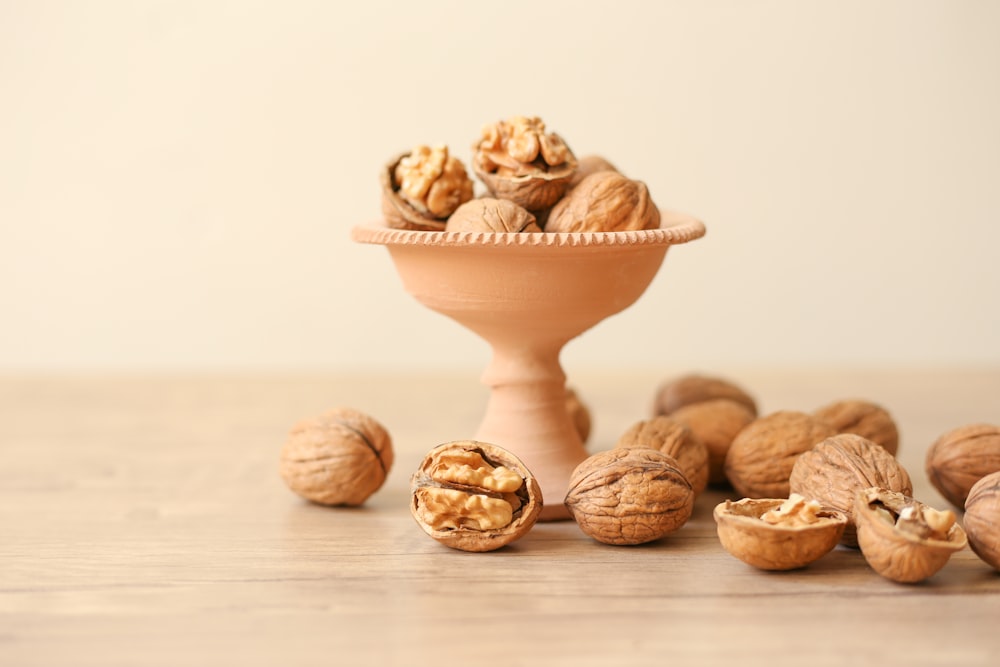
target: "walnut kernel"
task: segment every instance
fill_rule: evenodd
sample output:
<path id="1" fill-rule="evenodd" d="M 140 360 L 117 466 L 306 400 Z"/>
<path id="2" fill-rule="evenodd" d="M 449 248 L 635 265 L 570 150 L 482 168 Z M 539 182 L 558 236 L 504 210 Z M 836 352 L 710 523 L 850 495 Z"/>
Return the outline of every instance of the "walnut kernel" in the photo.
<path id="1" fill-rule="evenodd" d="M 390 161 L 381 174 L 382 192 L 382 211 L 387 225 L 394 228 L 437 231 L 445 229 L 445 220 L 463 203 L 471 199 L 473 195 L 473 184 L 461 162 L 453 156 L 449 155 L 447 147 L 418 145 L 413 150 Z"/>

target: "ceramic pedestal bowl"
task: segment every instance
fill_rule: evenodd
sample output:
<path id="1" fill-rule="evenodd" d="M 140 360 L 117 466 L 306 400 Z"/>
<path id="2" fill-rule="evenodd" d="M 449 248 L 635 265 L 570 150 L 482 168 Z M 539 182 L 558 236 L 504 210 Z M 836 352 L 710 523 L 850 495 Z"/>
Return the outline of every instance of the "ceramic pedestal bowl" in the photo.
<path id="1" fill-rule="evenodd" d="M 356 242 L 386 245 L 406 291 L 422 304 L 457 321 L 483 338 L 493 349 L 493 358 L 481 379 L 491 390 L 486 412 L 474 439 L 504 447 L 520 458 L 538 479 L 544 500 L 543 520 L 569 518 L 563 503 L 572 470 L 588 455 L 566 410 L 566 378 L 559 361 L 560 350 L 569 340 L 635 302 L 654 278 L 670 246 L 703 237 L 706 228 L 700 221 L 682 214 L 661 211 L 661 228 L 634 232 L 555 233 L 438 232 L 399 230 L 377 225 L 356 226 L 351 235 Z"/>

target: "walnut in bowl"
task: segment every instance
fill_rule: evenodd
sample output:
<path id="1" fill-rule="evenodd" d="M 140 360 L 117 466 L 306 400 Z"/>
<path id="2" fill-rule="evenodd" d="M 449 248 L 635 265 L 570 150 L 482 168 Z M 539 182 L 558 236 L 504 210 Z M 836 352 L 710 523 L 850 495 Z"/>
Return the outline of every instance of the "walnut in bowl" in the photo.
<path id="1" fill-rule="evenodd" d="M 449 154 L 447 147 L 442 145 L 431 147 L 419 144 L 411 151 L 395 158 L 386 165 L 381 175 L 382 197 L 382 211 L 387 225 L 391 228 L 431 231 L 441 231 L 445 229 L 446 220 L 460 205 L 473 198 L 473 184 L 460 160 Z"/>

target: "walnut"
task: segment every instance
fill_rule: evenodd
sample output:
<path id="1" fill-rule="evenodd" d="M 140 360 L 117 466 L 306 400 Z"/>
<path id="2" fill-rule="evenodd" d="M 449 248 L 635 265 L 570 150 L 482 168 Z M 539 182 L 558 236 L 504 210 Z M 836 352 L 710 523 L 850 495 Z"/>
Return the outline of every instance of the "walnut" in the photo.
<path id="1" fill-rule="evenodd" d="M 709 453 L 709 484 L 724 485 L 728 483 L 724 470 L 724 464 L 728 450 L 737 434 L 756 419 L 754 413 L 743 404 L 727 399 L 714 399 L 686 405 L 672 412 L 670 417 L 690 428 L 694 436 L 705 445 Z"/>
<path id="2" fill-rule="evenodd" d="M 847 516 L 841 512 L 821 508 L 818 503 L 794 494 L 789 499 L 743 499 L 737 502 L 728 500 L 716 506 L 713 513 L 717 526 L 718 535 L 723 546 L 731 555 L 755 567 L 766 570 L 788 570 L 804 567 L 831 551 L 838 543 L 847 524 Z"/>
<path id="3" fill-rule="evenodd" d="M 995 569 L 1000 571 L 1000 471 L 985 476 L 974 484 L 967 497 L 965 504 L 964 526 L 971 548 L 980 558 Z"/>
<path id="4" fill-rule="evenodd" d="M 572 473 L 565 505 L 584 533 L 601 542 L 613 545 L 634 545 L 656 540 L 680 528 L 689 518 L 693 509 L 694 492 L 673 458 L 653 449 L 641 448 L 621 448 L 598 453 L 583 461 Z"/>
<path id="5" fill-rule="evenodd" d="M 896 455 L 899 443 L 899 434 L 897 426 L 890 414 L 885 408 L 869 401 L 858 399 L 850 399 L 835 402 L 820 408 L 812 413 L 817 417 L 827 422 L 839 433 L 852 433 L 866 438 L 882 446 L 891 454 Z"/>
<path id="6" fill-rule="evenodd" d="M 411 514 L 429 536 L 451 548 L 467 551 L 479 552 L 495 550 L 520 538 L 529 531 L 537 519 L 543 504 L 541 492 L 535 479 L 521 461 L 508 451 L 491 444 L 473 441 L 456 441 L 437 446 L 428 453 L 411 479 Z"/>
<path id="7" fill-rule="evenodd" d="M 857 492 L 853 508 L 859 546 L 866 560 L 880 575 L 897 582 L 908 583 L 921 581 L 931 576 L 943 567 L 953 552 L 963 549 L 967 542 L 966 534 L 957 523 L 954 513 L 949 510 L 940 512 L 896 491 L 874 487 Z"/>
<path id="8" fill-rule="evenodd" d="M 591 431 L 592 423 L 590 412 L 588 408 L 580 399 L 576 391 L 571 388 L 566 388 L 566 407 L 572 421 L 575 429 L 580 437 L 582 443 L 586 443 L 589 437 Z"/>
<path id="9" fill-rule="evenodd" d="M 1000 470 L 1000 426 L 989 424 L 971 424 L 954 429 L 944 434 L 930 446 L 926 454 L 925 469 L 930 482 L 950 503 L 959 508 L 963 507 L 972 486 L 986 475 Z"/>
<path id="10" fill-rule="evenodd" d="M 836 434 L 836 430 L 828 424 L 810 415 L 801 412 L 784 410 L 759 418 L 740 431 L 733 440 L 726 455 L 724 466 L 725 475 L 736 491 L 743 496 L 753 498 L 784 498 L 789 496 L 789 475 L 798 456 L 826 438 Z"/>
<path id="11" fill-rule="evenodd" d="M 382 209 L 387 225 L 394 228 L 439 231 L 445 229 L 445 220 L 463 203 L 471 199 L 473 195 L 473 184 L 461 162 L 449 154 L 446 146 L 431 147 L 420 145 L 389 162 L 381 174 L 382 196 Z"/>
<path id="12" fill-rule="evenodd" d="M 596 232 L 629 231 L 658 228 L 660 224 L 660 213 L 650 197 L 645 184 L 630 179 L 616 172 L 602 171 L 589 175 L 554 205 L 548 215 L 545 225 L 545 232 Z"/>
<path id="13" fill-rule="evenodd" d="M 447 221 L 446 231 L 467 232 L 542 232 L 537 223 L 535 216 L 522 207 L 510 201 L 485 197 L 470 200 L 459 206 Z"/>
<path id="14" fill-rule="evenodd" d="M 709 467 L 709 455 L 707 447 L 697 439 L 689 428 L 680 422 L 664 415 L 652 419 L 638 422 L 621 435 L 615 446 L 616 448 L 639 447 L 647 447 L 657 450 L 674 458 L 690 484 L 696 499 L 704 491 L 708 483 Z"/>
<path id="15" fill-rule="evenodd" d="M 912 485 L 909 475 L 899 462 L 882 447 L 860 436 L 853 434 L 839 434 L 824 440 L 800 455 L 793 466 L 789 480 L 790 491 L 820 501 L 825 507 L 842 511 L 848 516 L 849 522 L 841 542 L 847 546 L 856 547 L 857 543 L 852 514 L 855 496 L 864 489 L 875 487 L 912 495 Z"/>
<path id="16" fill-rule="evenodd" d="M 579 159 L 577 167 L 569 182 L 569 190 L 577 186 L 583 179 L 593 173 L 604 171 L 620 172 L 614 165 L 602 157 L 595 155 L 588 155 Z"/>
<path id="17" fill-rule="evenodd" d="M 326 412 L 318 417 L 302 421 L 294 426 L 281 450 L 279 472 L 288 487 L 302 497 L 319 504 L 355 506 L 360 505 L 383 484 L 392 466 L 394 455 L 391 439 L 384 427 L 372 417 L 352 408 L 341 407 Z"/>
<path id="18" fill-rule="evenodd" d="M 575 157 L 562 139 L 554 133 L 546 133 L 544 123 L 537 117 L 515 116 L 509 119 L 485 126 L 478 141 L 473 146 L 473 169 L 495 198 L 511 200 L 529 211 L 536 212 L 549 208 L 564 194 L 577 163 Z"/>
<path id="19" fill-rule="evenodd" d="M 686 405 L 716 399 L 729 399 L 745 405 L 756 418 L 758 411 L 755 399 L 743 388 L 728 379 L 697 374 L 689 374 L 665 382 L 658 388 L 654 401 L 654 414 L 667 415 Z"/>

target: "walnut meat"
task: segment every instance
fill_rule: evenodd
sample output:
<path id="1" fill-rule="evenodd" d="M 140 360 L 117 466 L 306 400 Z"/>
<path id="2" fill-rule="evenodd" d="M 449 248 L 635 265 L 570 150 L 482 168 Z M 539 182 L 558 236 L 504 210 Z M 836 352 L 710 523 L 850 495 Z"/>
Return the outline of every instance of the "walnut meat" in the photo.
<path id="1" fill-rule="evenodd" d="M 815 417 L 801 412 L 784 410 L 759 418 L 740 431 L 733 440 L 727 452 L 724 465 L 725 475 L 736 491 L 743 496 L 751 498 L 786 498 L 790 493 L 788 481 L 794 464 L 798 456 L 826 438 L 836 434 L 836 429 Z"/>
<path id="2" fill-rule="evenodd" d="M 672 412 L 669 417 L 689 427 L 695 438 L 705 445 L 709 453 L 709 484 L 724 485 L 728 483 L 724 470 L 724 463 L 730 446 L 739 432 L 755 420 L 755 414 L 742 403 L 726 399 L 714 399 L 687 405 Z"/>
<path id="3" fill-rule="evenodd" d="M 687 426 L 669 417 L 659 416 L 652 419 L 638 422 L 621 435 L 615 446 L 617 448 L 640 447 L 652 448 L 674 458 L 690 484 L 696 499 L 707 487 L 709 471 L 709 455 L 707 447 L 697 438 Z"/>
<path id="4" fill-rule="evenodd" d="M 814 416 L 828 423 L 839 433 L 852 433 L 866 438 L 882 446 L 891 454 L 896 455 L 899 443 L 899 433 L 896 423 L 888 411 L 880 405 L 861 399 L 849 399 L 837 401 L 822 407 L 814 412 Z"/>
<path id="5" fill-rule="evenodd" d="M 842 511 L 848 516 L 849 522 L 842 539 L 844 545 L 857 547 L 857 540 L 854 528 L 853 511 L 855 497 L 859 492 L 871 487 L 876 487 L 901 493 L 908 496 L 912 494 L 912 485 L 909 475 L 899 462 L 882 447 L 860 436 L 852 434 L 839 434 L 824 440 L 799 456 L 794 465 L 789 479 L 790 491 L 817 500 L 826 507 Z"/>
<path id="6" fill-rule="evenodd" d="M 586 177 L 552 207 L 545 224 L 545 232 L 598 232 L 633 231 L 658 228 L 660 224 L 660 213 L 650 197 L 646 185 L 639 181 L 635 181 L 613 171 L 601 171 Z"/>
<path id="7" fill-rule="evenodd" d="M 963 507 L 972 486 L 986 475 L 1000 470 L 1000 426 L 989 424 L 971 424 L 954 429 L 944 434 L 928 448 L 925 460 L 925 469 L 930 482 L 950 503 L 959 508 Z"/>
<path id="8" fill-rule="evenodd" d="M 634 545 L 656 540 L 680 528 L 692 514 L 694 495 L 691 486 L 674 459 L 656 450 L 644 448 L 621 448 L 598 453 L 583 461 L 572 473 L 565 505 L 584 533 L 598 541 L 613 545 Z"/>
<path id="9" fill-rule="evenodd" d="M 869 488 L 857 493 L 853 509 L 859 546 L 866 560 L 880 575 L 897 582 L 910 583 L 921 581 L 931 576 L 944 566 L 953 552 L 963 549 L 967 542 L 966 534 L 956 522 L 955 514 L 949 510 L 938 511 L 903 494 L 885 489 Z"/>
<path id="10" fill-rule="evenodd" d="M 717 526 L 718 535 L 723 546 L 731 555 L 755 567 L 766 570 L 788 570 L 804 567 L 831 551 L 838 544 L 847 523 L 847 517 L 841 512 L 821 508 L 817 502 L 793 494 L 789 499 L 743 499 L 737 502 L 728 500 L 717 505 L 713 513 Z"/>
<path id="11" fill-rule="evenodd" d="M 744 405 L 757 417 L 758 409 L 755 400 L 746 390 L 730 380 L 722 378 L 697 374 L 688 374 L 665 382 L 658 388 L 654 401 L 654 415 L 667 415 L 687 405 L 715 399 L 728 399 Z"/>
<path id="12" fill-rule="evenodd" d="M 502 233 L 539 232 L 543 230 L 538 226 L 535 216 L 522 207 L 510 201 L 484 197 L 470 200 L 458 207 L 448 220 L 446 226 L 446 231 L 467 232 L 498 232 Z"/>
<path id="13" fill-rule="evenodd" d="M 456 441 L 437 446 L 428 453 L 411 479 L 411 514 L 429 536 L 451 548 L 467 551 L 480 552 L 495 550 L 520 538 L 529 531 L 537 519 L 543 504 L 541 492 L 535 479 L 521 461 L 508 451 L 491 444 L 473 441 Z"/>
<path id="14" fill-rule="evenodd" d="M 373 418 L 355 409 L 342 407 L 329 411 L 315 418 L 299 422 L 292 429 L 280 452 L 280 475 L 291 490 L 310 501 L 325 505 L 359 506 L 383 484 L 392 466 L 394 455 L 391 439 L 385 428 Z"/>
<path id="15" fill-rule="evenodd" d="M 473 184 L 461 162 L 449 154 L 446 146 L 428 147 L 420 144 L 410 152 L 396 158 L 387 164 L 381 175 L 383 213 L 387 225 L 394 228 L 435 231 L 444 231 L 446 219 L 462 204 L 473 197 Z"/>
<path id="16" fill-rule="evenodd" d="M 974 484 L 967 497 L 965 505 L 964 525 L 971 548 L 980 558 L 995 569 L 1000 571 L 1000 471 L 985 476 Z"/>

